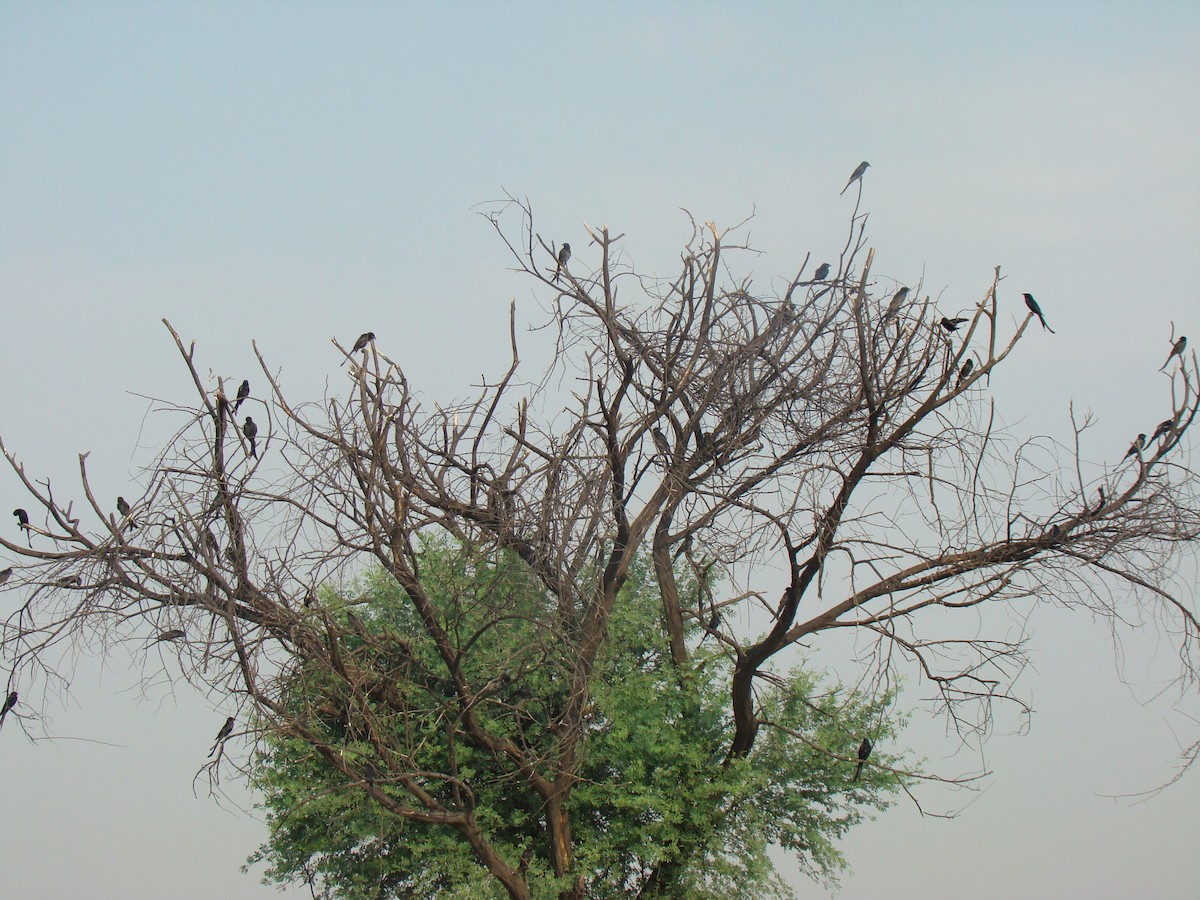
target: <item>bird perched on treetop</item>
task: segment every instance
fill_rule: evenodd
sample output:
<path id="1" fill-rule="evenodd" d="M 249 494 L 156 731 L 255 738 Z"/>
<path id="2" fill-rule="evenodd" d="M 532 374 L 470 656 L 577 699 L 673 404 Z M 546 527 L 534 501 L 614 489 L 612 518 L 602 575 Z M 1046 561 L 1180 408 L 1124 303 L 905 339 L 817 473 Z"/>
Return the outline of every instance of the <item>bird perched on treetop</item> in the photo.
<path id="1" fill-rule="evenodd" d="M 1027 307 L 1032 313 L 1038 317 L 1044 330 L 1050 331 L 1052 333 L 1056 333 L 1047 324 L 1043 314 L 1037 302 L 1030 293 L 1024 293 L 1023 296 Z"/>
<path id="2" fill-rule="evenodd" d="M 1146 436 L 1144 433 L 1140 433 L 1131 445 L 1124 458 L 1137 454 L 1140 455 L 1141 451 L 1145 448 L 1146 442 Z"/>
<path id="3" fill-rule="evenodd" d="M 1160 370 L 1161 371 L 1166 367 L 1175 356 L 1179 356 L 1182 361 L 1182 356 L 1187 344 L 1187 338 L 1182 336 L 1174 343 L 1170 353 Z"/>
<path id="4" fill-rule="evenodd" d="M 830 263 L 823 263 L 815 270 L 812 281 L 822 281 L 828 277 L 830 270 Z"/>
<path id="5" fill-rule="evenodd" d="M 564 242 L 557 254 L 557 266 L 552 281 L 556 281 L 561 271 L 567 264 L 572 254 L 571 248 L 569 243 Z"/>
<path id="6" fill-rule="evenodd" d="M 895 292 L 884 315 L 884 319 L 887 319 L 898 313 L 906 298 L 909 291 L 909 287 L 903 287 Z"/>
<path id="7" fill-rule="evenodd" d="M 862 161 L 855 169 L 839 196 L 844 194 L 847 189 L 856 181 L 860 181 L 869 165 L 868 161 Z"/>
<path id="8" fill-rule="evenodd" d="M 234 716 L 229 716 L 224 724 L 218 733 L 214 744 L 208 755 L 212 757 L 220 745 L 232 732 L 236 720 Z"/>
<path id="9" fill-rule="evenodd" d="M 970 320 L 965 317 L 961 317 L 951 318 L 943 317 L 940 322 L 941 326 L 948 332 L 954 332 L 963 324 Z"/>
<path id="10" fill-rule="evenodd" d="M 864 763 L 870 755 L 874 746 L 868 737 L 864 737 L 857 751 L 857 756 L 858 762 L 853 776 L 851 780 L 856 781 L 859 779 Z"/>
<path id="11" fill-rule="evenodd" d="M 259 429 L 250 416 L 246 416 L 242 430 L 250 446 L 250 455 L 257 459 L 256 444 L 256 437 Z"/>
<path id="12" fill-rule="evenodd" d="M 369 343 L 375 340 L 375 334 L 372 332 L 366 332 L 359 336 L 352 348 L 352 353 L 364 350 Z"/>
<path id="13" fill-rule="evenodd" d="M 1159 424 L 1149 439 L 1151 441 L 1157 440 L 1158 438 L 1167 436 L 1174 427 L 1174 419 L 1167 419 Z"/>
<path id="14" fill-rule="evenodd" d="M 250 391 L 250 385 L 248 379 L 244 379 L 237 392 L 236 401 L 234 408 L 234 412 L 236 413 L 244 401 L 249 397 Z"/>

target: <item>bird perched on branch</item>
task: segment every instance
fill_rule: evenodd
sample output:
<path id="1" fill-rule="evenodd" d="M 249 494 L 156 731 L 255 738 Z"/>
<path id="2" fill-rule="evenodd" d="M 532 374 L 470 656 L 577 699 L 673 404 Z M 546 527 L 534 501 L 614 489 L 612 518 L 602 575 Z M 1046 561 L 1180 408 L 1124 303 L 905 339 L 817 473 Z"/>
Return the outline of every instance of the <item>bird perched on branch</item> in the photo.
<path id="1" fill-rule="evenodd" d="M 0 710 L 0 724 L 2 724 L 5 717 L 16 705 L 18 701 L 18 692 L 13 689 L 7 696 Z"/>
<path id="2" fill-rule="evenodd" d="M 369 343 L 375 340 L 375 334 L 372 332 L 366 332 L 359 336 L 352 348 L 352 353 L 358 352 L 365 349 Z"/>
<path id="3" fill-rule="evenodd" d="M 973 370 L 974 366 L 974 360 L 969 358 L 965 361 L 960 370 L 956 383 L 956 387 L 960 386 L 969 376 Z"/>
<path id="4" fill-rule="evenodd" d="M 159 633 L 154 643 L 163 642 L 172 642 L 184 637 L 186 633 L 181 629 L 169 629 Z"/>
<path id="5" fill-rule="evenodd" d="M 1159 424 L 1149 439 L 1152 442 L 1158 438 L 1167 436 L 1174 427 L 1174 419 L 1167 419 Z"/>
<path id="6" fill-rule="evenodd" d="M 872 752 L 873 745 L 868 737 L 864 737 L 857 750 L 857 756 L 858 762 L 855 771 L 851 780 L 856 782 L 859 778 L 864 764 Z"/>
<path id="7" fill-rule="evenodd" d="M 10 566 L 0 571 L 0 585 L 6 584 L 13 574 L 14 569 Z"/>
<path id="8" fill-rule="evenodd" d="M 258 427 L 248 415 L 245 419 L 242 430 L 250 446 L 250 456 L 257 459 L 256 444 L 256 437 L 258 433 Z"/>
<path id="9" fill-rule="evenodd" d="M 1132 443 L 1124 458 L 1135 455 L 1140 455 L 1141 451 L 1145 448 L 1147 436 L 1144 433 L 1140 433 Z"/>
<path id="10" fill-rule="evenodd" d="M 830 263 L 822 263 L 815 271 L 813 275 L 812 281 L 823 281 L 828 277 L 830 270 Z"/>
<path id="11" fill-rule="evenodd" d="M 906 298 L 909 291 L 909 287 L 903 287 L 895 292 L 885 312 L 884 317 L 885 320 L 897 314 L 901 308 Z"/>
<path id="12" fill-rule="evenodd" d="M 869 165 L 868 161 L 863 161 L 856 167 L 846 185 L 840 193 L 839 196 L 844 194 L 847 189 L 856 181 L 860 181 Z"/>
<path id="13" fill-rule="evenodd" d="M 1182 355 L 1186 348 L 1187 344 L 1187 337 L 1181 336 L 1174 344 L 1171 351 L 1163 365 L 1161 366 L 1159 371 L 1162 371 L 1170 362 L 1172 358 L 1178 356 L 1182 359 Z"/>
<path id="14" fill-rule="evenodd" d="M 244 379 L 237 392 L 236 398 L 236 402 L 234 406 L 234 412 L 236 413 L 244 401 L 249 397 L 250 391 L 250 385 L 248 379 Z"/>
<path id="15" fill-rule="evenodd" d="M 948 332 L 954 332 L 963 324 L 970 320 L 965 317 L 961 317 L 951 318 L 943 317 L 940 322 L 941 327 Z"/>
<path id="16" fill-rule="evenodd" d="M 1044 316 L 1037 302 L 1030 293 L 1024 293 L 1023 295 L 1026 305 L 1030 312 L 1037 316 L 1041 323 L 1043 329 L 1055 333 L 1047 324 Z"/>
<path id="17" fill-rule="evenodd" d="M 658 452 L 665 456 L 669 456 L 671 451 L 670 445 L 661 429 L 656 426 L 651 430 L 652 438 Z"/>
<path id="18" fill-rule="evenodd" d="M 18 523 L 18 527 L 26 533 L 27 542 L 31 547 L 31 528 L 27 511 L 22 508 L 18 508 L 13 511 L 13 515 L 17 518 Z"/>
<path id="19" fill-rule="evenodd" d="M 235 716 L 229 716 L 217 735 L 213 746 L 208 755 L 211 758 L 222 743 L 232 733 L 236 720 Z"/>
<path id="20" fill-rule="evenodd" d="M 116 503 L 118 511 L 122 517 L 129 520 L 127 527 L 135 531 L 139 526 L 136 520 L 132 518 L 132 512 L 130 504 L 122 497 L 118 496 Z"/>
<path id="21" fill-rule="evenodd" d="M 569 243 L 564 242 L 557 254 L 557 266 L 552 281 L 556 281 L 562 271 L 566 266 L 572 254 L 571 248 Z"/>

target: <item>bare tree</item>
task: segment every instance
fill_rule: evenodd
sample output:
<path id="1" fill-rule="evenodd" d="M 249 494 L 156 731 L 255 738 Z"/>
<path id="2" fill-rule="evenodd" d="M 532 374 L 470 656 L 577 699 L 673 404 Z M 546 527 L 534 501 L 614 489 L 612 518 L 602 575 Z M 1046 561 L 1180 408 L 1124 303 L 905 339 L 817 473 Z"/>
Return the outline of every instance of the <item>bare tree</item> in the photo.
<path id="1" fill-rule="evenodd" d="M 73 638 L 111 641 L 136 633 L 177 656 L 185 678 L 235 699 L 239 731 L 302 740 L 394 817 L 452 828 L 512 898 L 529 897 L 528 860 L 505 854 L 476 816 L 472 778 L 452 769 L 428 772 L 394 720 L 414 710 L 413 685 L 448 699 L 439 709 L 446 745 L 488 755 L 540 808 L 547 863 L 570 897 L 584 897 L 588 875 L 577 867 L 570 802 L 587 748 L 594 669 L 638 553 L 651 557 L 669 659 L 682 678 L 717 653 L 731 666 L 727 739 L 712 777 L 754 753 L 774 723 L 762 711 L 784 651 L 836 629 L 855 629 L 873 643 L 864 680 L 880 692 L 906 669 L 937 688 L 945 713 L 961 731 L 986 730 L 998 700 L 1022 704 L 1012 684 L 1024 663 L 1025 635 L 981 633 L 973 608 L 1065 603 L 1117 621 L 1129 607 L 1151 612 L 1176 642 L 1180 688 L 1194 690 L 1200 634 L 1192 597 L 1171 592 L 1172 561 L 1200 532 L 1194 478 L 1179 447 L 1200 406 L 1194 354 L 1170 369 L 1169 425 L 1153 441 L 1104 467 L 1088 466 L 1080 448 L 1089 422 L 1075 422 L 1073 447 L 1016 438 L 997 427 L 987 385 L 1025 336 L 1032 311 L 1013 329 L 998 267 L 964 325 L 947 328 L 919 286 L 902 295 L 877 282 L 858 215 L 827 278 L 806 278 L 807 258 L 782 291 L 767 292 L 731 272 L 739 234 L 696 223 L 673 279 L 637 274 L 606 227 L 590 231 L 591 247 L 569 255 L 537 235 L 529 206 L 514 201 L 489 218 L 522 273 L 546 296 L 555 362 L 532 388 L 518 381 L 518 342 L 512 313 L 510 369 L 466 403 L 428 407 L 411 388 L 400 364 L 369 340 L 351 354 L 346 393 L 294 406 L 260 354 L 271 394 L 257 428 L 257 455 L 230 413 L 223 384 L 205 384 L 194 350 L 171 331 L 196 390 L 186 423 L 161 452 L 128 516 L 94 495 L 80 456 L 81 501 L 65 501 L 2 448 L 29 494 L 30 536 L 1 542 L 21 562 L 3 589 L 27 594 L 2 632 L 12 687 L 56 675 Z M 547 600 L 533 640 L 513 649 L 502 670 L 480 670 L 471 659 L 475 642 L 530 614 L 495 594 L 483 625 L 470 635 L 432 599 L 420 568 L 421 536 L 435 531 L 485 554 L 510 553 L 521 559 Z M 408 636 L 376 631 L 319 599 L 317 588 L 375 562 L 397 582 L 435 659 L 417 659 Z M 562 689 L 549 711 L 548 740 L 533 746 L 510 719 L 495 716 L 500 686 L 549 669 Z M 670 895 L 683 868 L 710 849 L 700 833 L 640 873 L 642 896 Z M 374 750 L 368 763 L 339 751 L 320 723 L 341 721 Z M 325 702 L 296 706 L 288 693 L 300 671 L 327 679 Z M 846 746 L 822 748 L 853 770 L 859 736 Z M 227 764 L 223 735 L 212 766 Z"/>

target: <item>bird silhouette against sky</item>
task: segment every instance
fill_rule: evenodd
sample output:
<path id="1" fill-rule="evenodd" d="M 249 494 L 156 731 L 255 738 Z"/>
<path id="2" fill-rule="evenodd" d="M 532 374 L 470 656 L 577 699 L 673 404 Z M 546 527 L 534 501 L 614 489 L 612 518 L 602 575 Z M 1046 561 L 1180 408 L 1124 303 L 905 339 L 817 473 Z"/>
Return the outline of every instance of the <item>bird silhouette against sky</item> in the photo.
<path id="1" fill-rule="evenodd" d="M 855 168 L 846 185 L 840 193 L 839 196 L 844 194 L 849 187 L 855 182 L 861 180 L 866 170 L 870 165 L 868 161 L 863 161 Z"/>
<path id="2" fill-rule="evenodd" d="M 1182 360 L 1182 355 L 1186 348 L 1187 342 L 1187 337 L 1181 336 L 1174 344 L 1171 351 L 1163 365 L 1161 366 L 1159 371 L 1162 371 L 1170 363 L 1171 359 L 1177 356 Z"/>
<path id="3" fill-rule="evenodd" d="M 236 402 L 234 408 L 234 412 L 236 413 L 244 401 L 249 397 L 250 391 L 250 385 L 248 379 L 242 381 L 236 396 Z"/>
<path id="4" fill-rule="evenodd" d="M 571 248 L 569 243 L 564 242 L 557 254 L 557 266 L 552 281 L 557 281 L 561 272 L 566 266 L 571 257 L 572 253 Z"/>
<path id="5" fill-rule="evenodd" d="M 1038 303 L 1030 293 L 1024 293 L 1023 296 L 1027 307 L 1033 314 L 1037 316 L 1040 321 L 1043 328 L 1051 333 L 1056 333 L 1048 325 Z"/>
<path id="6" fill-rule="evenodd" d="M 822 281 L 828 277 L 830 270 L 830 263 L 822 263 L 814 272 L 812 280 L 815 281 Z"/>
<path id="7" fill-rule="evenodd" d="M 226 721 L 217 734 L 214 744 L 208 755 L 211 758 L 225 739 L 232 733 L 236 720 L 235 716 L 229 716 Z"/>
<path id="8" fill-rule="evenodd" d="M 256 437 L 258 433 L 258 427 L 248 415 L 245 419 L 242 429 L 243 433 L 250 445 L 250 456 L 257 459 L 256 442 Z"/>
<path id="9" fill-rule="evenodd" d="M 951 318 L 943 317 L 940 322 L 941 327 L 948 332 L 954 332 L 963 324 L 970 320 L 965 317 L 961 317 Z"/>
<path id="10" fill-rule="evenodd" d="M 1145 448 L 1147 438 L 1144 433 L 1140 433 L 1132 443 L 1124 458 L 1127 458 L 1134 455 L 1140 455 L 1141 451 Z"/>

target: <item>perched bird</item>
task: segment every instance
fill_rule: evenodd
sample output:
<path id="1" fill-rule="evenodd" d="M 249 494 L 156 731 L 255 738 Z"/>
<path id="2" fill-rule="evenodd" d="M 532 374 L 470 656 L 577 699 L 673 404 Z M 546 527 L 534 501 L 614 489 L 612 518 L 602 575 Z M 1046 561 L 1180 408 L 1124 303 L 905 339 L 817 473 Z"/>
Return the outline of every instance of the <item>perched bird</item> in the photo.
<path id="1" fill-rule="evenodd" d="M 1043 314 L 1037 302 L 1030 293 L 1024 293 L 1023 295 L 1026 305 L 1030 312 L 1037 316 L 1041 323 L 1043 329 L 1055 333 L 1047 324 Z"/>
<path id="2" fill-rule="evenodd" d="M 895 292 L 884 315 L 884 319 L 888 319 L 898 313 L 902 306 L 906 298 L 909 291 L 909 287 L 903 287 Z"/>
<path id="3" fill-rule="evenodd" d="M 257 458 L 256 443 L 256 437 L 258 433 L 258 428 L 250 416 L 247 416 L 243 425 L 242 430 L 250 446 L 250 453 L 251 457 Z"/>
<path id="4" fill-rule="evenodd" d="M 206 527 L 204 531 L 204 539 L 206 548 L 213 557 L 219 556 L 220 552 L 219 543 L 209 528 Z"/>
<path id="5" fill-rule="evenodd" d="M 166 641 L 172 642 L 184 637 L 186 633 L 181 629 L 171 629 L 160 632 L 154 643 Z"/>
<path id="6" fill-rule="evenodd" d="M 862 161 L 855 169 L 840 195 L 844 195 L 845 191 L 856 181 L 860 181 L 869 165 L 868 161 Z"/>
<path id="7" fill-rule="evenodd" d="M 943 317 L 940 322 L 941 326 L 948 332 L 954 332 L 963 324 L 970 320 L 965 317 L 959 317 L 951 318 Z"/>
<path id="8" fill-rule="evenodd" d="M 123 497 L 118 496 L 116 504 L 118 511 L 122 517 L 129 519 L 128 527 L 131 529 L 136 529 L 139 527 L 137 521 L 131 517 L 131 505 Z"/>
<path id="9" fill-rule="evenodd" d="M 31 539 L 31 529 L 28 514 L 26 510 L 22 508 L 18 508 L 13 511 L 13 515 L 17 518 L 19 528 L 26 533 L 27 541 L 30 547 L 32 546 Z"/>
<path id="10" fill-rule="evenodd" d="M 70 575 L 56 579 L 53 583 L 55 586 L 64 588 L 79 587 L 83 584 L 80 575 Z"/>
<path id="11" fill-rule="evenodd" d="M 13 574 L 14 569 L 10 566 L 0 571 L 0 585 L 6 584 Z"/>
<path id="12" fill-rule="evenodd" d="M 375 334 L 372 332 L 366 332 L 359 336 L 352 348 L 352 353 L 358 352 L 365 349 L 368 344 L 375 340 Z"/>
<path id="13" fill-rule="evenodd" d="M 853 776 L 851 780 L 856 781 L 859 779 L 864 763 L 870 755 L 874 746 L 868 737 L 864 737 L 857 750 L 857 756 L 858 762 Z"/>
<path id="14" fill-rule="evenodd" d="M 14 708 L 18 701 L 18 695 L 17 691 L 13 690 L 7 696 L 0 710 L 0 722 L 1 724 L 8 713 Z"/>
<path id="15" fill-rule="evenodd" d="M 1181 336 L 1174 344 L 1171 351 L 1163 365 L 1159 371 L 1162 371 L 1170 362 L 1173 357 L 1178 356 L 1182 359 L 1182 355 L 1186 348 L 1187 342 L 1187 337 Z"/>
<path id="16" fill-rule="evenodd" d="M 232 733 L 236 720 L 234 716 L 229 716 L 217 735 L 213 746 L 208 755 L 210 758 L 214 755 L 217 749 L 226 738 Z"/>
<path id="17" fill-rule="evenodd" d="M 1159 424 L 1149 439 L 1152 442 L 1158 438 L 1167 436 L 1174 427 L 1174 419 L 1167 419 Z"/>
<path id="18" fill-rule="evenodd" d="M 830 263 L 822 263 L 814 272 L 812 280 L 815 281 L 822 281 L 828 277 L 830 270 Z"/>
<path id="19" fill-rule="evenodd" d="M 956 387 L 960 386 L 969 376 L 973 370 L 974 366 L 974 360 L 969 358 L 965 362 L 960 369 L 956 384 Z"/>
<path id="20" fill-rule="evenodd" d="M 671 451 L 670 445 L 661 429 L 656 426 L 651 430 L 652 438 L 657 450 L 661 454 L 669 456 Z"/>
<path id="21" fill-rule="evenodd" d="M 1131 445 L 1124 458 L 1135 455 L 1140 455 L 1141 451 L 1145 448 L 1146 442 L 1146 436 L 1144 433 L 1140 433 Z"/>
<path id="22" fill-rule="evenodd" d="M 236 413 L 244 401 L 249 397 L 250 391 L 250 385 L 248 379 L 244 379 L 239 388 L 236 397 L 236 402 L 234 408 L 234 412 Z"/>
<path id="23" fill-rule="evenodd" d="M 569 243 L 564 242 L 557 254 L 557 266 L 552 281 L 556 281 L 563 268 L 565 268 L 572 254 L 571 248 Z"/>

